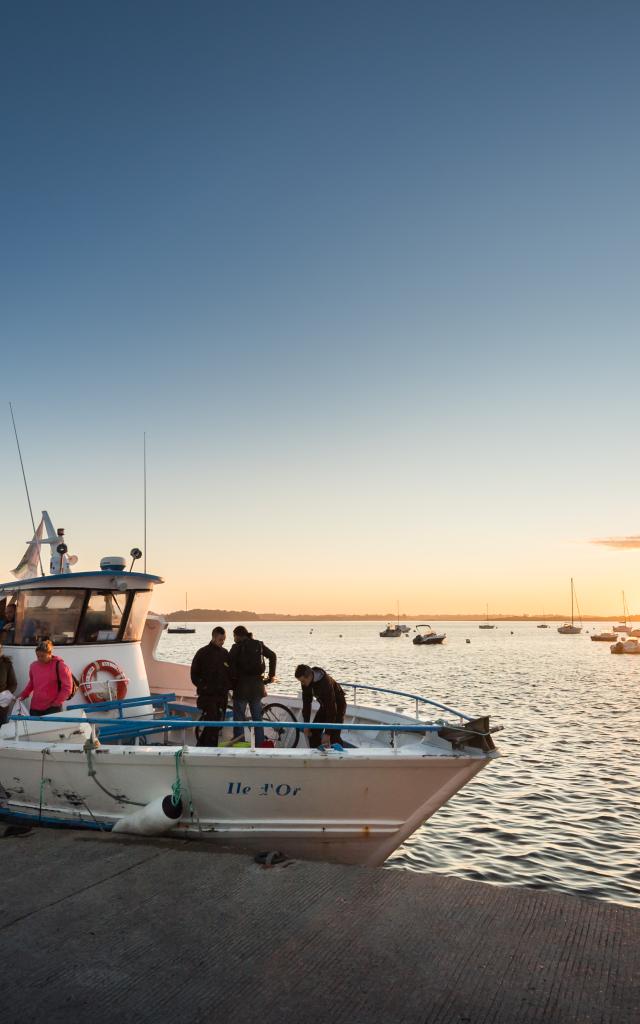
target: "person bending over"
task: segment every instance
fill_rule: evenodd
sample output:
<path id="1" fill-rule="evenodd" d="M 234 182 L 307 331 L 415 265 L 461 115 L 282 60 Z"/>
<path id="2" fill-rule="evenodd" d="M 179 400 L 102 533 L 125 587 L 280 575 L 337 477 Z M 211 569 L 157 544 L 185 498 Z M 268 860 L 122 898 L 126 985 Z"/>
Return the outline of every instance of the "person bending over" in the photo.
<path id="1" fill-rule="evenodd" d="M 320 705 L 313 722 L 321 722 L 343 724 L 346 710 L 346 699 L 342 687 L 322 668 L 299 664 L 295 671 L 295 677 L 300 681 L 302 689 L 302 712 L 304 721 L 309 724 L 313 698 L 317 700 Z M 306 729 L 305 732 L 311 748 L 320 747 L 322 740 L 322 734 L 320 729 Z M 340 729 L 333 729 L 328 731 L 331 743 L 341 743 Z"/>
<path id="2" fill-rule="evenodd" d="M 224 628 L 218 626 L 213 629 L 210 643 L 196 652 L 191 665 L 191 679 L 198 693 L 197 706 L 202 710 L 204 719 L 223 721 L 225 717 L 230 686 L 229 671 L 229 653 L 224 646 L 226 635 Z M 220 727 L 210 726 L 203 728 L 197 742 L 197 746 L 218 746 Z"/>

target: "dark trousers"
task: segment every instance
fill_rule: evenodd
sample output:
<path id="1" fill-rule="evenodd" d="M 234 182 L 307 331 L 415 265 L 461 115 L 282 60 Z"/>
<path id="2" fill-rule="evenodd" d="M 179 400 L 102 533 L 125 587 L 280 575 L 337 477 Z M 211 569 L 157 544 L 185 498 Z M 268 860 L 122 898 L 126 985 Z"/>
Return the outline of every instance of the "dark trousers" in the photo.
<path id="1" fill-rule="evenodd" d="M 344 717 L 346 710 L 346 700 L 343 698 L 336 701 L 336 712 L 335 716 L 327 709 L 321 705 L 313 720 L 315 722 L 334 722 L 338 724 L 344 723 Z M 318 729 L 310 730 L 309 741 L 310 748 L 316 748 L 321 745 L 323 732 Z M 340 729 L 335 730 L 328 730 L 331 743 L 341 743 Z"/>
<path id="2" fill-rule="evenodd" d="M 60 712 L 62 709 L 62 705 L 53 705 L 46 709 L 30 709 L 30 715 L 33 717 L 39 717 Z"/>
<path id="3" fill-rule="evenodd" d="M 245 699 L 234 697 L 233 704 L 233 712 L 234 720 L 238 721 L 247 720 L 246 711 L 248 705 L 249 708 L 251 721 L 262 721 L 262 698 L 258 697 L 251 699 Z M 264 729 L 257 727 L 255 729 L 255 742 L 256 746 L 260 746 L 264 741 Z M 238 738 L 244 735 L 244 730 L 239 727 L 234 727 L 234 737 Z"/>
<path id="4" fill-rule="evenodd" d="M 227 695 L 217 697 L 213 696 L 207 696 L 199 697 L 198 704 L 202 711 L 202 719 L 217 721 L 222 721 L 225 719 L 227 703 Z M 210 726 L 205 726 L 202 730 L 197 740 L 197 746 L 206 746 L 217 747 L 219 738 L 220 727 Z"/>

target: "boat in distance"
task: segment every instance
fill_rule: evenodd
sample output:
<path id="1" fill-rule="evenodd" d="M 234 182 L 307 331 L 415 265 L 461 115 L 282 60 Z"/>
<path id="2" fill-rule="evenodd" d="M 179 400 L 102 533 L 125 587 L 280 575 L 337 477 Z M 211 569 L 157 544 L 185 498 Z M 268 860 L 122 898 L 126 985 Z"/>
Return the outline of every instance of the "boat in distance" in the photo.
<path id="1" fill-rule="evenodd" d="M 193 627 L 189 627 L 186 623 L 188 604 L 188 596 L 185 592 L 185 620 L 183 624 L 175 625 L 176 626 L 169 625 L 167 632 L 171 634 L 193 634 L 197 631 Z"/>
<path id="2" fill-rule="evenodd" d="M 50 638 L 80 684 L 76 694 L 58 714 L 32 718 L 20 704 L 0 728 L 0 817 L 27 823 L 193 838 L 251 852 L 282 848 L 289 856 L 373 865 L 382 864 L 412 833 L 497 756 L 487 715 L 471 716 L 426 697 L 366 684 L 344 684 L 348 699 L 341 744 L 310 749 L 305 729 L 325 731 L 329 724 L 301 722 L 301 693 L 278 697 L 280 713 L 254 724 L 221 719 L 221 746 L 197 747 L 194 734 L 202 725 L 188 666 L 157 659 L 156 648 L 167 622 L 148 611 L 155 587 L 163 582 L 160 576 L 125 568 L 125 559 L 109 556 L 94 570 L 73 573 L 68 565 L 48 575 L 34 574 L 0 586 L 0 599 L 15 606 L 15 625 L 4 652 L 12 658 L 21 692 L 39 639 Z M 394 705 L 406 700 L 406 714 L 362 703 L 369 691 Z M 255 746 L 255 727 L 264 726 L 267 745 Z M 233 726 L 244 729 L 244 747 L 233 744 Z"/>
<path id="3" fill-rule="evenodd" d="M 416 626 L 416 630 L 426 629 L 428 631 L 424 633 L 418 633 L 413 639 L 413 645 L 429 645 L 442 644 L 446 637 L 446 633 L 437 634 L 428 624 L 421 624 Z"/>
<path id="4" fill-rule="evenodd" d="M 575 625 L 574 616 L 574 609 L 575 591 L 573 578 L 571 578 L 571 623 L 566 623 L 557 630 L 559 634 L 570 635 L 579 635 L 582 631 L 582 626 Z"/>
<path id="5" fill-rule="evenodd" d="M 635 637 L 631 637 L 623 640 L 618 639 L 617 642 L 611 645 L 610 649 L 612 654 L 631 654 L 633 655 L 640 654 L 640 641 Z"/>
<path id="6" fill-rule="evenodd" d="M 615 631 L 604 631 L 603 632 L 591 634 L 591 640 L 599 642 L 609 642 L 616 641 L 618 637 Z"/>

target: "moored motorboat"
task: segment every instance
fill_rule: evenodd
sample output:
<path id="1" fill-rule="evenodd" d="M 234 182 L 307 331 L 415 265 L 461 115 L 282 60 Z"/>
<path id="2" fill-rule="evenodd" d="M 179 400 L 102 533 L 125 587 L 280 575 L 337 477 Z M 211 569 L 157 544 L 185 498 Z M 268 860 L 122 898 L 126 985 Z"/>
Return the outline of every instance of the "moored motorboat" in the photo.
<path id="1" fill-rule="evenodd" d="M 399 637 L 403 635 L 403 631 L 401 629 L 399 625 L 395 625 L 391 623 L 388 623 L 385 629 L 379 633 L 379 636 L 384 638 L 387 637 Z"/>
<path id="2" fill-rule="evenodd" d="M 201 726 L 188 666 L 157 659 L 155 653 L 166 622 L 148 611 L 154 588 L 163 582 L 159 576 L 125 569 L 125 559 L 108 558 L 100 570 L 34 575 L 0 586 L 0 597 L 15 608 L 15 627 L 4 652 L 11 657 L 22 690 L 37 639 L 50 638 L 79 681 L 79 690 L 60 713 L 37 718 L 25 714 L 22 705 L 0 729 L 0 813 L 5 819 L 52 825 L 185 836 L 249 850 L 284 848 L 288 855 L 348 863 L 380 864 L 425 821 L 496 756 L 488 717 L 471 717 L 425 697 L 352 683 L 341 733 L 344 743 L 310 750 L 304 729 L 326 730 L 326 724 L 301 722 L 301 695 L 281 697 L 277 712 L 254 724 L 220 720 L 221 744 L 233 743 L 232 727 L 245 728 L 246 746 L 197 747 L 193 733 Z M 417 712 L 404 714 L 361 703 L 369 690 L 378 701 L 390 694 L 394 708 L 401 699 Z M 255 727 L 263 726 L 270 746 L 255 746 Z"/>
<path id="3" fill-rule="evenodd" d="M 635 637 L 631 637 L 624 640 L 618 640 L 616 643 L 612 644 L 610 649 L 612 654 L 640 654 L 640 641 Z"/>
<path id="4" fill-rule="evenodd" d="M 600 633 L 595 633 L 591 634 L 591 640 L 594 641 L 609 642 L 617 640 L 617 636 L 615 632 L 611 631 L 604 631 Z"/>
<path id="5" fill-rule="evenodd" d="M 413 644 L 418 645 L 430 645 L 441 644 L 446 638 L 446 633 L 437 633 L 427 624 L 421 624 L 416 626 L 416 630 L 426 629 L 425 633 L 418 633 L 413 639 Z"/>

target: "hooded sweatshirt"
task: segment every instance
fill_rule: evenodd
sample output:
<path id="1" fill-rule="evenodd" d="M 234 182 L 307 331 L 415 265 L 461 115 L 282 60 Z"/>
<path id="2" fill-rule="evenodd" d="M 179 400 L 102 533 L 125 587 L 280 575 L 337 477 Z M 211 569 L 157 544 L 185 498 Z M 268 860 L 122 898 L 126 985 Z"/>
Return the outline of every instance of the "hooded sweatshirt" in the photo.
<path id="1" fill-rule="evenodd" d="M 37 660 L 31 664 L 29 672 L 29 680 L 26 687 L 20 696 L 20 700 L 24 700 L 32 694 L 31 709 L 41 711 L 53 706 L 61 705 L 71 696 L 73 689 L 73 681 L 70 669 L 62 659 L 54 655 L 49 663 L 43 663 Z M 58 673 L 60 682 L 58 687 Z"/>

